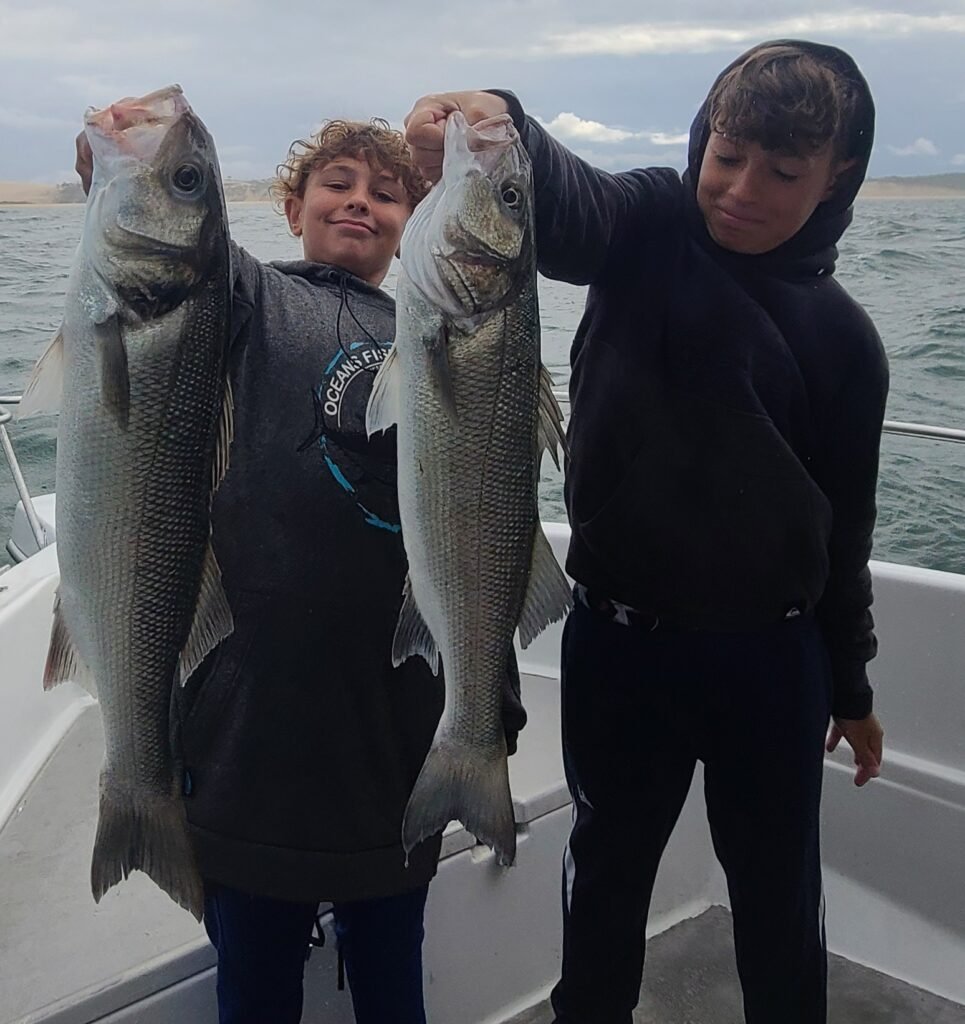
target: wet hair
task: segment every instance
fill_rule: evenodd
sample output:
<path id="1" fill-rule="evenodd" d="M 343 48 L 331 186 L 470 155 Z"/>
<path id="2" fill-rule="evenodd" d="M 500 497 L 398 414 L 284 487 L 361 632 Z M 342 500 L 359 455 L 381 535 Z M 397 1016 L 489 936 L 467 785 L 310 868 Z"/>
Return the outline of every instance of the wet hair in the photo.
<path id="1" fill-rule="evenodd" d="M 360 159 L 400 180 L 412 208 L 426 195 L 430 186 L 417 170 L 412 162 L 402 133 L 391 128 L 385 119 L 373 118 L 369 122 L 334 120 L 325 121 L 319 130 L 308 139 L 300 139 L 292 143 L 286 160 L 276 168 L 276 177 L 269 190 L 277 206 L 282 207 L 289 196 L 303 196 L 307 181 L 312 172 L 341 157 Z"/>
<path id="2" fill-rule="evenodd" d="M 852 156 L 852 138 L 858 94 L 857 86 L 844 74 L 812 52 L 794 45 L 776 44 L 758 48 L 720 78 L 709 96 L 710 129 L 724 135 L 761 145 L 764 149 L 786 151 L 802 157 L 819 151 L 831 142 L 835 159 L 842 160 Z"/>

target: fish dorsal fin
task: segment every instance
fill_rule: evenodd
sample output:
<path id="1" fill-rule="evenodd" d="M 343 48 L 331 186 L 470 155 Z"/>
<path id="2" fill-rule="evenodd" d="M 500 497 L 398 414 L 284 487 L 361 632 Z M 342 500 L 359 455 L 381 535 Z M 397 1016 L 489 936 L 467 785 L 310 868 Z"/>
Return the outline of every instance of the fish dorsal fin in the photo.
<path id="1" fill-rule="evenodd" d="M 525 648 L 551 623 L 564 617 L 572 606 L 571 590 L 564 574 L 540 525 L 537 523 L 534 540 L 532 560 L 527 590 L 518 626 L 521 647 Z"/>
<path id="2" fill-rule="evenodd" d="M 544 450 L 549 452 L 558 470 L 560 463 L 557 451 L 562 451 L 566 458 L 568 453 L 563 425 L 563 414 L 553 392 L 553 381 L 546 367 L 541 365 L 540 371 L 537 459 Z"/>
<path id="3" fill-rule="evenodd" d="M 96 327 L 96 347 L 100 378 L 100 388 L 102 401 L 123 430 L 127 429 L 130 413 L 130 383 L 128 369 L 128 355 L 118 318 L 114 315 Z"/>
<path id="4" fill-rule="evenodd" d="M 410 576 L 406 576 L 403 592 L 403 601 L 393 641 L 392 662 L 395 668 L 412 655 L 421 655 L 429 665 L 434 675 L 438 675 L 439 657 L 437 645 L 416 603 L 412 589 Z"/>
<path id="5" fill-rule="evenodd" d="M 393 345 L 388 355 L 383 361 L 376 375 L 366 411 L 366 430 L 369 437 L 377 432 L 387 430 L 398 422 L 400 409 L 401 373 L 397 345 Z"/>
<path id="6" fill-rule="evenodd" d="M 61 609 L 60 591 L 58 587 L 54 600 L 53 617 L 50 641 L 43 679 L 43 687 L 47 691 L 66 681 L 72 681 L 81 686 L 96 698 L 96 688 L 93 676 L 79 655 L 68 632 Z"/>
<path id="7" fill-rule="evenodd" d="M 234 626 L 232 613 L 223 588 L 220 569 L 210 543 L 206 551 L 195 615 L 189 637 L 180 658 L 180 683 L 184 684 L 207 655 L 223 640 L 233 632 Z"/>
<path id="8" fill-rule="evenodd" d="M 225 379 L 225 390 L 218 430 L 218 434 L 212 466 L 212 493 L 217 490 L 226 475 L 229 465 L 230 448 L 234 435 L 234 414 L 233 391 L 230 378 Z"/>
<path id="9" fill-rule="evenodd" d="M 18 420 L 34 415 L 59 412 L 62 400 L 64 376 L 64 329 L 62 324 L 35 365 L 23 394 L 17 413 Z"/>

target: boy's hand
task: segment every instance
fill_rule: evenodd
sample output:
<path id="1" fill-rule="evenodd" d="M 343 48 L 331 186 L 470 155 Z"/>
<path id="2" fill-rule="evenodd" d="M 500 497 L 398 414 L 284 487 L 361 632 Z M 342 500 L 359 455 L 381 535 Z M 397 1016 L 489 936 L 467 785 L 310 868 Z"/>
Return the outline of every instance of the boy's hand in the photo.
<path id="1" fill-rule="evenodd" d="M 441 177 L 444 147 L 445 123 L 449 114 L 456 110 L 461 110 L 470 125 L 485 119 L 508 113 L 508 106 L 502 98 L 479 90 L 428 95 L 419 99 L 405 119 L 405 136 L 414 163 L 422 175 L 434 185 Z"/>
<path id="2" fill-rule="evenodd" d="M 76 154 L 75 169 L 80 177 L 85 195 L 89 194 L 93 169 L 93 158 L 91 149 L 85 132 L 81 131 L 76 138 L 75 142 Z"/>
<path id="3" fill-rule="evenodd" d="M 834 751 L 843 737 L 853 749 L 856 768 L 855 785 L 863 786 L 871 779 L 879 777 L 883 747 L 883 730 L 876 715 L 872 714 L 863 719 L 855 720 L 835 718 L 827 739 L 826 748 L 828 752 Z"/>

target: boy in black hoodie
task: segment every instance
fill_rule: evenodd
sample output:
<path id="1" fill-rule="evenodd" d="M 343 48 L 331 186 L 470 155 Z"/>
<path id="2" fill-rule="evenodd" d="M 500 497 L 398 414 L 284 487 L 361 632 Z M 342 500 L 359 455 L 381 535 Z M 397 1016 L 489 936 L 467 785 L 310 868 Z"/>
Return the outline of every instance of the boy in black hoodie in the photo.
<path id="1" fill-rule="evenodd" d="M 422 98 L 407 118 L 407 137 L 416 162 L 431 181 L 438 176 L 445 116 L 460 108 L 471 122 L 509 111 L 533 160 L 539 271 L 550 277 L 590 286 L 585 313 L 573 343 L 566 499 L 572 534 L 567 564 L 578 600 L 564 630 L 562 665 L 564 758 L 577 815 L 565 855 L 563 968 L 552 998 L 558 1024 L 629 1024 L 641 984 L 647 911 L 658 862 L 686 796 L 697 759 L 704 763 L 707 807 L 715 848 L 727 875 L 748 1024 L 818 1024 L 826 1018 L 826 960 L 819 841 L 819 812 L 823 755 L 844 737 L 854 749 L 859 786 L 878 774 L 883 742 L 864 665 L 875 654 L 869 569 L 879 445 L 888 378 L 883 348 L 871 320 L 833 278 L 837 240 L 848 225 L 873 144 L 874 108 L 868 87 L 850 56 L 833 47 L 781 40 L 755 47 L 724 70 L 692 124 L 688 170 L 642 169 L 614 175 L 594 169 L 555 142 L 507 92 L 445 94 Z"/>

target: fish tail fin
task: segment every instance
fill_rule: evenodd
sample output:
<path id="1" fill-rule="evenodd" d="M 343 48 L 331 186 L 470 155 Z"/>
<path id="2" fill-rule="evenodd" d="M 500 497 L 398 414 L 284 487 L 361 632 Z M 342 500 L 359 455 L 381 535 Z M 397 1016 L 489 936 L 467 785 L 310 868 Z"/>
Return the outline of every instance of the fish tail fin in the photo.
<path id="1" fill-rule="evenodd" d="M 91 888 L 96 903 L 112 887 L 135 870 L 143 871 L 178 904 L 188 910 L 200 921 L 203 915 L 203 887 L 188 833 L 185 811 L 180 797 L 136 794 L 130 791 L 117 791 L 102 787 L 98 822 L 91 867 Z"/>
<path id="2" fill-rule="evenodd" d="M 509 866 L 514 862 L 516 850 L 516 833 L 505 748 L 495 752 L 468 747 L 456 747 L 434 741 L 411 793 L 403 820 L 403 844 L 407 853 L 423 840 L 442 831 L 451 820 L 459 820 L 476 839 L 491 847 L 500 865 Z"/>

